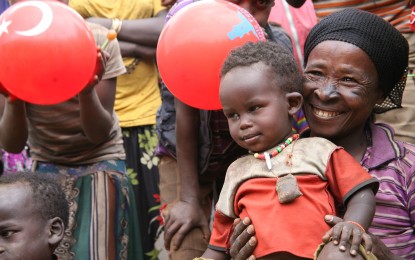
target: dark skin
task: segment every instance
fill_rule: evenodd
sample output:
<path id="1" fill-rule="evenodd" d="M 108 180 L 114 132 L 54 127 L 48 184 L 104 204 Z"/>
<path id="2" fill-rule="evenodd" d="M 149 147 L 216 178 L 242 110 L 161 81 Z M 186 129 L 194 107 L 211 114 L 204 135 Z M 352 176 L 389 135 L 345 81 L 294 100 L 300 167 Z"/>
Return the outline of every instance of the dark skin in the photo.
<path id="1" fill-rule="evenodd" d="M 156 49 L 159 37 L 164 25 L 164 20 L 167 13 L 167 10 L 162 10 L 155 16 L 150 18 L 130 20 L 123 20 L 121 29 L 117 36 L 121 51 L 122 57 L 133 57 L 145 60 L 153 60 L 156 56 Z M 112 20 L 107 18 L 90 17 L 86 19 L 92 23 L 97 23 L 109 29 L 111 28 Z"/>
<path id="2" fill-rule="evenodd" d="M 56 217 L 49 219 L 44 219 L 41 215 L 33 200 L 31 189 L 28 184 L 19 182 L 12 184 L 6 184 L 0 185 L 0 259 L 26 259 L 41 260 L 52 259 L 53 252 L 63 238 L 65 228 L 62 219 Z"/>
<path id="3" fill-rule="evenodd" d="M 180 178 L 182 186 L 180 191 L 179 200 L 172 205 L 170 213 L 165 218 L 165 232 L 164 234 L 165 246 L 167 250 L 174 250 L 179 248 L 184 238 L 191 229 L 200 228 L 207 242 L 209 240 L 210 234 L 208 223 L 200 204 L 201 197 L 198 179 L 198 131 L 200 122 L 199 119 L 199 110 L 189 106 L 177 100 L 176 105 L 176 137 L 177 145 L 176 149 L 178 166 L 180 174 Z M 251 13 L 261 26 L 265 26 L 271 9 L 275 1 L 245 0 L 235 0 L 230 2 L 232 2 L 244 8 Z"/>
<path id="4" fill-rule="evenodd" d="M 375 104 L 380 104 L 383 100 L 383 93 L 379 87 L 376 69 L 366 53 L 355 46 L 350 44 L 332 41 L 326 41 L 317 45 L 311 52 L 304 73 L 304 90 L 305 102 L 303 107 L 310 125 L 312 136 L 322 136 L 341 146 L 357 160 L 361 160 L 367 148 L 367 140 L 364 125 L 370 117 Z M 250 233 L 244 231 L 249 224 L 249 220 L 244 220 L 246 225 L 237 221 L 234 234 L 231 239 L 231 254 L 234 259 L 253 259 L 252 252 L 256 244 L 253 238 L 253 227 L 249 228 Z M 394 255 L 391 252 L 379 238 L 371 234 L 367 234 L 372 242 L 372 253 L 379 259 L 403 259 Z M 342 220 L 328 215 L 325 220 L 329 225 L 336 225 Z M 338 114 L 330 119 L 327 115 L 323 119 L 319 110 Z M 319 257 L 329 259 L 329 252 L 323 251 Z M 336 244 L 328 244 L 329 249 L 336 248 Z M 348 251 L 348 246 L 343 243 L 344 248 Z M 338 255 L 331 259 L 339 259 Z M 337 249 L 337 254 L 342 253 Z"/>

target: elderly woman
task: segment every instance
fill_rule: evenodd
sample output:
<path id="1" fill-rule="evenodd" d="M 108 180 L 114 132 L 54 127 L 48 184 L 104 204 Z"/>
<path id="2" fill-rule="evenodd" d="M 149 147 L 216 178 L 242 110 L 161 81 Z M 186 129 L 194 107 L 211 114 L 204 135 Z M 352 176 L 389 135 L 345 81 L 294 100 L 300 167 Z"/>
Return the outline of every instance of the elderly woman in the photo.
<path id="1" fill-rule="evenodd" d="M 386 125 L 372 123 L 373 113 L 381 113 L 396 108 L 400 109 L 408 59 L 408 44 L 398 31 L 387 22 L 373 14 L 353 9 L 348 9 L 333 14 L 324 19 L 312 29 L 305 43 L 304 110 L 311 129 L 307 135 L 324 137 L 345 148 L 369 173 L 380 181 L 380 187 L 376 196 L 377 204 L 375 217 L 369 230 L 374 243 L 373 254 L 380 259 L 415 259 L 415 145 L 395 141 L 393 129 Z M 256 244 L 254 228 L 249 222 L 249 218 L 236 225 L 231 241 L 231 254 L 234 259 L 256 259 L 251 255 Z M 320 255 L 320 259 L 339 259 L 339 256 L 328 255 L 324 249 Z M 326 220 L 330 225 L 337 221 L 336 217 L 326 216 Z M 329 250 L 332 254 L 345 254 L 339 250 Z M 325 248 L 337 247 L 332 243 L 328 243 Z"/>

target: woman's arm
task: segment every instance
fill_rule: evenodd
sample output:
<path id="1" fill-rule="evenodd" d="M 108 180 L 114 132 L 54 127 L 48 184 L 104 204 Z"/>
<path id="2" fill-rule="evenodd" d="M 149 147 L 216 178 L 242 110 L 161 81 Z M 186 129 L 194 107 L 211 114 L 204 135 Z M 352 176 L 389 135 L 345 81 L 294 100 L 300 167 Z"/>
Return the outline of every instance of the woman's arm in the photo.
<path id="1" fill-rule="evenodd" d="M 141 19 L 129 20 L 122 20 L 122 24 L 121 29 L 118 33 L 117 38 L 120 43 L 121 50 L 123 56 L 136 57 L 147 57 L 148 48 L 156 49 L 160 34 L 164 26 L 164 22 L 167 11 L 162 9 L 155 17 Z M 112 27 L 113 19 L 92 17 L 87 19 L 88 21 L 99 24 L 109 29 Z"/>
<path id="2" fill-rule="evenodd" d="M 181 186 L 179 193 L 179 200 L 173 204 L 169 214 L 165 223 L 165 245 L 167 249 L 173 249 L 179 247 L 184 238 L 192 228 L 200 228 L 207 242 L 210 236 L 209 225 L 201 206 L 198 167 L 198 151 L 200 119 L 199 114 L 199 110 L 176 100 L 176 138 L 177 142 L 176 146 L 177 160 Z"/>
<path id="3" fill-rule="evenodd" d="M 148 46 L 156 47 L 157 45 L 160 34 L 164 26 L 164 23 L 167 12 L 166 10 L 162 10 L 155 16 L 151 18 L 140 19 L 132 20 L 122 20 L 122 27 L 119 33 L 118 38 L 120 41 L 124 41 L 141 45 Z"/>

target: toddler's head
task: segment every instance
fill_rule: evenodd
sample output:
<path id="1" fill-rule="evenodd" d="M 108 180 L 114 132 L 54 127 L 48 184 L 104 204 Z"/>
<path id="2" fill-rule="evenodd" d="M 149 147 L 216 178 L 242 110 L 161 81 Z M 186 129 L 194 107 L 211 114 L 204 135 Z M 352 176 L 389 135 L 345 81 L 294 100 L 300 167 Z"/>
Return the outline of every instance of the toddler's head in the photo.
<path id="1" fill-rule="evenodd" d="M 220 98 L 226 118 L 227 117 L 232 138 L 241 146 L 253 152 L 261 152 L 273 148 L 290 135 L 292 131 L 291 122 L 292 116 L 302 107 L 302 80 L 299 70 L 292 54 L 285 47 L 273 42 L 260 42 L 254 43 L 250 42 L 233 50 L 226 59 L 221 70 L 220 93 Z"/>

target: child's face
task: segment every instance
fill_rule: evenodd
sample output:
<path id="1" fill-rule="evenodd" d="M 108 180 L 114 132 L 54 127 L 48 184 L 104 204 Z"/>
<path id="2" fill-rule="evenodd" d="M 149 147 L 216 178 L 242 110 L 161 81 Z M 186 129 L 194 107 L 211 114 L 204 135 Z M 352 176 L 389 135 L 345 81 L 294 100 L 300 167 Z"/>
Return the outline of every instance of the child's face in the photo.
<path id="1" fill-rule="evenodd" d="M 51 250 L 49 247 L 48 237 L 50 236 L 47 221 L 42 219 L 35 208 L 32 197 L 32 193 L 28 184 L 19 183 L 7 184 L 0 185 L 0 259 L 44 260 L 51 259 Z"/>
<path id="2" fill-rule="evenodd" d="M 240 146 L 253 152 L 262 152 L 278 145 L 286 137 L 291 133 L 291 125 L 290 116 L 293 112 L 289 100 L 290 94 L 285 93 L 278 85 L 285 82 L 275 81 L 270 68 L 266 65 L 262 63 L 257 63 L 247 67 L 237 67 L 228 72 L 221 80 L 220 89 L 220 98 L 226 118 L 227 116 L 230 132 L 232 137 Z M 299 97 L 301 103 L 301 95 L 297 93 Z"/>

